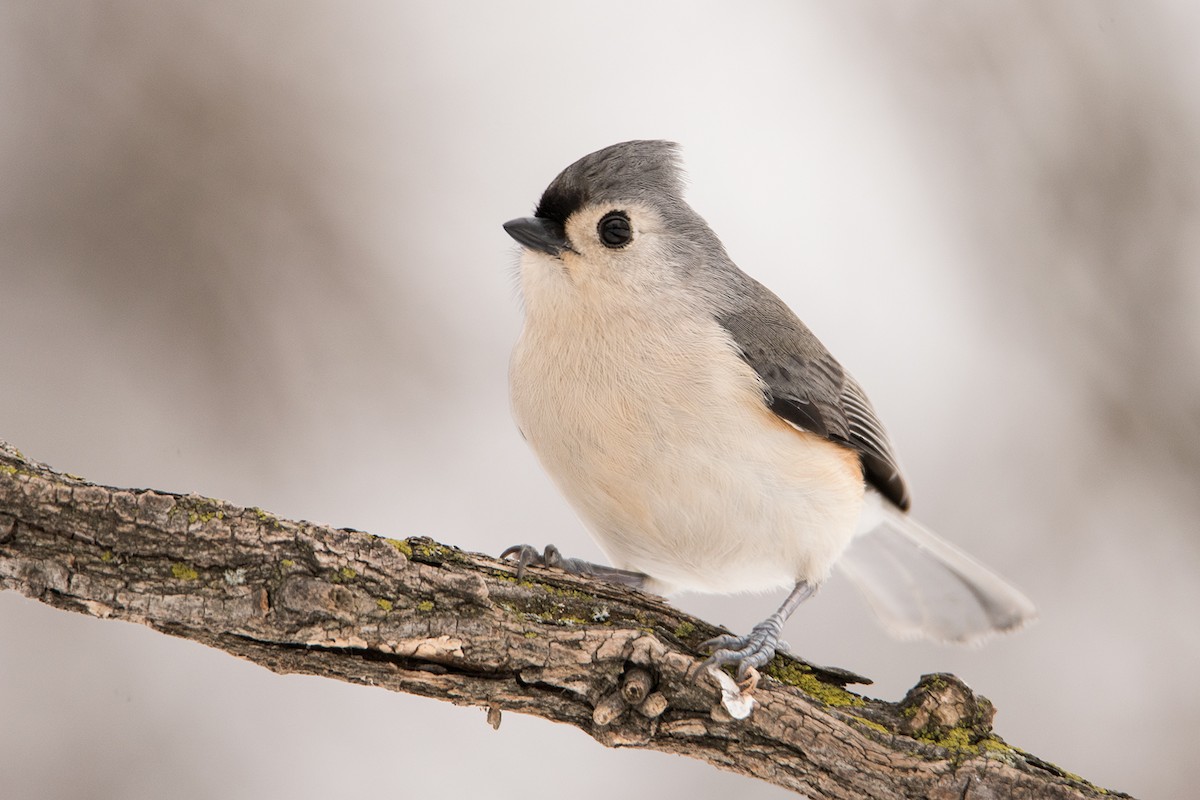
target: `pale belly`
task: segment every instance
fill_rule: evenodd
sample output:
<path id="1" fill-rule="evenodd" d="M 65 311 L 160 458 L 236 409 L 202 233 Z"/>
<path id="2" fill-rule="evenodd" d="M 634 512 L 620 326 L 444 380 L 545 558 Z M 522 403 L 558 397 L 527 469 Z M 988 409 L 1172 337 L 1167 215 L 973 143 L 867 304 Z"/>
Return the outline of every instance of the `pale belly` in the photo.
<path id="1" fill-rule="evenodd" d="M 519 426 L 551 477 L 584 520 L 614 565 L 649 574 L 659 590 L 727 593 L 789 587 L 799 579 L 821 583 L 854 534 L 862 503 L 863 483 L 857 454 L 784 423 L 766 407 L 756 375 L 734 352 L 714 322 L 714 329 L 669 328 L 661 342 L 610 336 L 607 347 L 574 347 L 570 341 L 530 348 L 525 335 L 514 352 L 511 373 L 513 409 Z"/>

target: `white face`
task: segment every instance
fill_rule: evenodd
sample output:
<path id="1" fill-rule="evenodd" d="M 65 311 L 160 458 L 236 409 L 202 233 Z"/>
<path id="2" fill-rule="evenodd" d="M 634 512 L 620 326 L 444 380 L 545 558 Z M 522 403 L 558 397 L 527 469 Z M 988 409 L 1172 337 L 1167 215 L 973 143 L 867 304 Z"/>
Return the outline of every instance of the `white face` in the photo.
<path id="1" fill-rule="evenodd" d="M 654 210 L 641 204 L 624 202 L 598 204 L 583 208 L 571 215 L 565 226 L 565 232 L 573 251 L 564 251 L 561 255 L 562 264 L 573 280 L 580 282 L 596 280 L 641 283 L 651 277 L 652 265 L 662 263 L 665 226 L 661 216 Z"/>

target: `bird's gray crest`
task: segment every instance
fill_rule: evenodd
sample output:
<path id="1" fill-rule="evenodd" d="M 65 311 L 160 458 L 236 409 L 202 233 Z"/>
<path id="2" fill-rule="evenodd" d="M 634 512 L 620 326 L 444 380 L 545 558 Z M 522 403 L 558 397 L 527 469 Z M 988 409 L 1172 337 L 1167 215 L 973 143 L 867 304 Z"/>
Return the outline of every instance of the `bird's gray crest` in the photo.
<path id="1" fill-rule="evenodd" d="M 597 202 L 641 201 L 660 206 L 665 201 L 678 201 L 682 193 L 682 175 L 676 143 L 659 140 L 634 140 L 613 145 L 585 156 L 564 169 L 547 188 L 540 199 L 535 216 L 563 225 L 574 212 L 587 205 Z"/>

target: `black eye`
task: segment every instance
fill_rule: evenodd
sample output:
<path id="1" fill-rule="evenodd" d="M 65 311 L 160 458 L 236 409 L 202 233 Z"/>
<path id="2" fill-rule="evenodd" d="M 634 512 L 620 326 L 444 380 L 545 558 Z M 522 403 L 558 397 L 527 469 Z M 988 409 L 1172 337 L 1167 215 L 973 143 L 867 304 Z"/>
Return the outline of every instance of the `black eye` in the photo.
<path id="1" fill-rule="evenodd" d="M 602 217 L 598 224 L 598 232 L 601 242 L 607 247 L 615 249 L 627 245 L 633 237 L 630 221 L 626 213 L 622 211 L 612 211 Z"/>

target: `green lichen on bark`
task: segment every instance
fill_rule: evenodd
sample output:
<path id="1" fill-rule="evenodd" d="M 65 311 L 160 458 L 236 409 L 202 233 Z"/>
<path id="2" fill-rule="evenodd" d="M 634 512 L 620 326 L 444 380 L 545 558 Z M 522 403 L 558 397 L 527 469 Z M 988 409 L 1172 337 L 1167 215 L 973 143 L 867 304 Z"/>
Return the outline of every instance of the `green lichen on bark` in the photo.
<path id="1" fill-rule="evenodd" d="M 172 564 L 171 568 L 171 572 L 174 578 L 184 581 L 194 581 L 198 579 L 199 575 L 197 570 L 182 562 L 177 562 Z"/>
<path id="2" fill-rule="evenodd" d="M 395 549 L 407 558 L 412 558 L 413 554 L 413 550 L 410 544 L 406 541 L 400 539 L 390 538 L 385 538 L 384 540 Z"/>
<path id="3" fill-rule="evenodd" d="M 673 632 L 676 638 L 682 640 L 686 640 L 696 633 L 696 626 L 692 623 L 686 620 L 677 625 Z"/>
<path id="4" fill-rule="evenodd" d="M 446 563 L 453 563 L 468 564 L 469 560 L 462 551 L 457 548 L 439 543 L 428 537 L 409 537 L 405 542 L 410 552 L 405 555 L 415 561 L 440 566 Z M 401 548 L 397 548 L 400 552 L 404 552 Z"/>
<path id="5" fill-rule="evenodd" d="M 866 700 L 838 685 L 822 681 L 811 668 L 783 658 L 777 655 L 764 669 L 765 674 L 781 682 L 798 688 L 807 695 L 831 707 L 840 708 L 866 706 Z"/>

